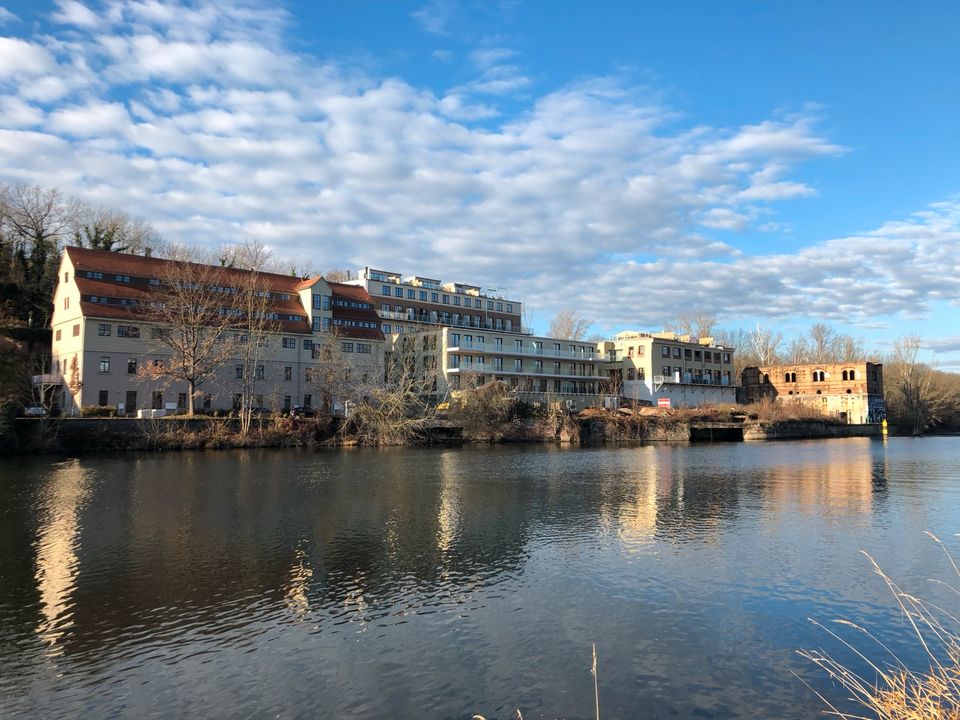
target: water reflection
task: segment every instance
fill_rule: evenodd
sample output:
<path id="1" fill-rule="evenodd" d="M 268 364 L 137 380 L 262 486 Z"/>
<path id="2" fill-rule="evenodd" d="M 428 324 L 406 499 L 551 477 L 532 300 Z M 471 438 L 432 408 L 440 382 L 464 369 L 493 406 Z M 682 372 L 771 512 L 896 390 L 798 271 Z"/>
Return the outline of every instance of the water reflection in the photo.
<path id="1" fill-rule="evenodd" d="M 72 607 L 72 596 L 76 585 L 79 563 L 77 552 L 79 543 L 81 509 L 88 497 L 90 489 L 89 472 L 75 461 L 60 466 L 52 472 L 45 488 L 42 500 L 44 518 L 39 528 L 36 544 L 36 571 L 35 578 L 40 598 L 40 619 L 36 628 L 37 635 L 48 647 L 48 654 L 57 655 L 63 650 L 58 641 L 75 623 Z"/>
<path id="2" fill-rule="evenodd" d="M 111 714 L 300 714 L 318 706 L 335 715 L 407 717 L 430 706 L 438 717 L 455 717 L 520 701 L 546 716 L 577 715 L 568 692 L 582 680 L 568 659 L 598 639 L 610 659 L 607 694 L 618 716 L 632 716 L 641 697 L 654 714 L 750 716 L 764 702 L 766 716 L 805 717 L 817 706 L 779 674 L 792 663 L 807 616 L 817 608 L 838 612 L 850 603 L 877 602 L 853 578 L 861 544 L 879 543 L 915 573 L 908 534 L 956 523 L 957 484 L 942 481 L 960 476 L 955 445 L 932 455 L 897 441 L 561 450 L 541 448 L 388 451 L 203 453 L 73 461 L 0 486 L 0 502 L 9 509 L 0 546 L 0 661 L 9 671 L 0 688 L 0 715 L 16 715 L 31 696 L 44 715 Z M 754 691 L 735 692 L 738 677 L 752 678 Z M 774 711 L 787 694 L 792 714 Z"/>

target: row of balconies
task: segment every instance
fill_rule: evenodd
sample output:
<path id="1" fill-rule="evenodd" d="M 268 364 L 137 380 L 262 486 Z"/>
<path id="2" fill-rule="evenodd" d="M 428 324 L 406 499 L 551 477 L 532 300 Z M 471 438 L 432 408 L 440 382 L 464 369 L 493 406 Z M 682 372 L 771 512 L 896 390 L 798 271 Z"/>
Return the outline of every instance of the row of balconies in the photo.
<path id="1" fill-rule="evenodd" d="M 593 353 L 580 354 L 576 352 L 572 353 L 568 351 L 558 351 L 554 349 L 535 348 L 524 346 L 520 348 L 505 346 L 495 346 L 491 347 L 485 343 L 473 343 L 462 342 L 447 348 L 448 352 L 457 352 L 465 350 L 479 351 L 487 354 L 532 357 L 554 358 L 576 360 L 586 362 L 593 362 L 601 359 Z"/>
<path id="2" fill-rule="evenodd" d="M 426 314 L 406 313 L 400 313 L 393 311 L 387 311 L 379 310 L 378 314 L 382 320 L 403 321 L 462 328 L 481 329 L 514 334 L 533 335 L 533 330 L 529 328 L 515 327 L 508 329 L 504 326 L 497 327 L 492 319 L 480 319 L 475 316 L 469 322 L 461 319 L 455 321 L 451 319 L 443 320 L 435 313 Z"/>
<path id="3" fill-rule="evenodd" d="M 454 367 L 448 367 L 447 371 L 452 373 L 471 372 L 486 374 L 499 374 L 515 376 L 534 376 L 548 378 L 602 379 L 600 375 L 590 373 L 584 374 L 576 372 L 565 372 L 561 369 L 559 373 L 550 368 L 525 368 L 521 369 L 511 368 L 496 368 L 486 364 L 480 365 L 474 364 L 462 365 Z"/>
<path id="4" fill-rule="evenodd" d="M 686 384 L 731 386 L 730 378 L 713 378 L 695 377 L 687 374 L 680 378 L 673 376 L 654 375 L 653 382 L 658 385 L 667 384 Z"/>

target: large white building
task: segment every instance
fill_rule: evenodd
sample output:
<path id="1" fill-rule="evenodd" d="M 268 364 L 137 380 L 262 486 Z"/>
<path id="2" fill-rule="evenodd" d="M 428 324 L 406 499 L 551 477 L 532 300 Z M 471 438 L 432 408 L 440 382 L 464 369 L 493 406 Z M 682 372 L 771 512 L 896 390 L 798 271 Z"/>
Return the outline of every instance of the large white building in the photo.
<path id="1" fill-rule="evenodd" d="M 255 273 L 68 246 L 64 251 L 54 298 L 52 372 L 37 378 L 52 402 L 68 415 L 88 406 L 112 407 L 127 415 L 142 409 L 185 409 L 188 405 L 187 383 L 150 379 L 143 371 L 145 364 L 171 362 L 172 351 L 157 339 L 162 330 L 147 310 L 151 304 L 164 302 L 172 273 L 178 266 L 205 269 L 214 289 L 209 302 L 222 303 L 221 313 L 237 313 L 231 302 L 238 289 L 254 281 L 257 296 L 264 299 L 269 331 L 254 367 L 244 367 L 245 352 L 224 360 L 215 374 L 196 389 L 194 400 L 198 409 L 227 410 L 237 407 L 243 391 L 253 395 L 251 404 L 283 412 L 296 405 L 317 406 L 322 396 L 325 402 L 341 402 L 343 398 L 331 398 L 319 379 L 334 353 L 347 376 L 338 386 L 341 391 L 383 378 L 384 338 L 370 298 L 361 287 L 328 282 L 321 277 L 307 279 L 271 273 Z M 246 340 L 242 317 L 226 330 L 220 329 L 223 342 L 234 342 L 239 350 Z"/>

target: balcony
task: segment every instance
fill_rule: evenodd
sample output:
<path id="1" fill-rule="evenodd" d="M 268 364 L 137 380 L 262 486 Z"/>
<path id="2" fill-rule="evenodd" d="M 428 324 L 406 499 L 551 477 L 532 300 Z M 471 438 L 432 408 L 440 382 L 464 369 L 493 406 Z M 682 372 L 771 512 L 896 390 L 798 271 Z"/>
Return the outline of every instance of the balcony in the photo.
<path id="1" fill-rule="evenodd" d="M 532 357 L 547 360 L 554 359 L 587 362 L 596 362 L 602 358 L 594 353 L 582 354 L 565 351 L 547 350 L 542 349 L 536 350 L 527 346 L 521 348 L 504 346 L 491 346 L 486 343 L 473 343 L 461 342 L 456 345 L 447 348 L 448 352 L 471 351 L 497 355 Z"/>
<path id="2" fill-rule="evenodd" d="M 491 320 L 467 322 L 460 320 L 445 320 L 429 315 L 421 315 L 379 310 L 378 314 L 381 320 L 386 320 L 408 322 L 439 326 L 479 330 L 517 335 L 534 335 L 534 331 L 530 328 L 523 327 L 508 329 L 502 327 L 497 328 Z"/>
<path id="3" fill-rule="evenodd" d="M 58 373 L 47 373 L 43 374 L 32 376 L 32 381 L 34 386 L 45 386 L 62 385 L 64 384 L 62 375 Z"/>
<path id="4" fill-rule="evenodd" d="M 574 378 L 578 380 L 590 380 L 605 379 L 605 377 L 597 374 L 583 374 L 561 370 L 557 373 L 551 368 L 528 368 L 518 369 L 514 367 L 497 369 L 491 365 L 462 364 L 455 367 L 448 367 L 446 371 L 454 374 L 475 372 L 481 374 L 505 375 L 522 377 L 565 378 L 569 379 Z"/>
<path id="5" fill-rule="evenodd" d="M 681 379 L 677 379 L 673 376 L 654 375 L 653 379 L 654 385 L 675 384 L 700 385 L 717 386 L 731 386 L 730 378 L 699 378 L 686 375 Z"/>

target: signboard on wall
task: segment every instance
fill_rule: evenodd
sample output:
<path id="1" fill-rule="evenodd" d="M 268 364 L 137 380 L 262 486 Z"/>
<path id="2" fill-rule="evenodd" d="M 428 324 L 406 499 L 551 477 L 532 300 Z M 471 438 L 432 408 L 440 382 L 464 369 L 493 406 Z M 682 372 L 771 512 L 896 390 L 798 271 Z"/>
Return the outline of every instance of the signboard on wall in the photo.
<path id="1" fill-rule="evenodd" d="M 662 397 L 658 399 L 657 403 L 658 407 L 671 408 L 671 402 L 670 398 L 666 397 Z"/>

